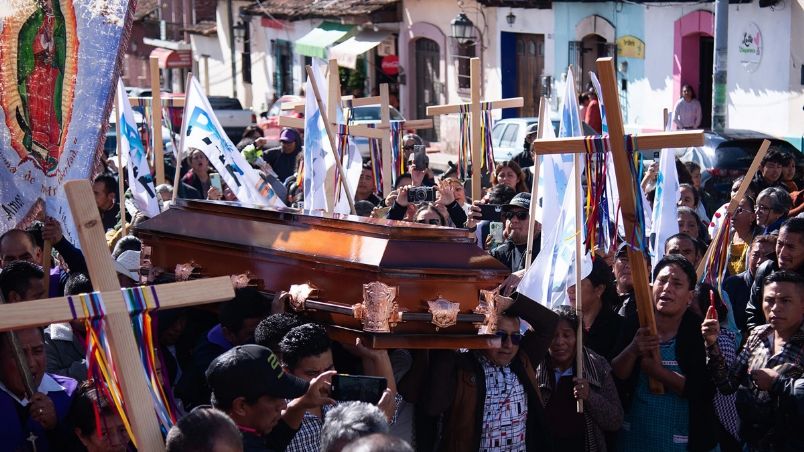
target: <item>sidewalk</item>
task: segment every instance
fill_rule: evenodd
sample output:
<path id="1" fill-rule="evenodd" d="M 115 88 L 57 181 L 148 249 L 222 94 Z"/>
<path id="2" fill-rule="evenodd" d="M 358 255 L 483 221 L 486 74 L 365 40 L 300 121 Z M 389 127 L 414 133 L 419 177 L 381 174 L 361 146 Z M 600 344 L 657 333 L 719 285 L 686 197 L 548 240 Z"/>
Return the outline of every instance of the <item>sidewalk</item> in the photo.
<path id="1" fill-rule="evenodd" d="M 446 172 L 449 168 L 448 162 L 451 161 L 456 164 L 458 158 L 457 154 L 451 154 L 442 152 L 441 147 L 436 143 L 432 143 L 430 147 L 427 148 L 427 155 L 430 161 L 430 168 L 439 172 Z"/>

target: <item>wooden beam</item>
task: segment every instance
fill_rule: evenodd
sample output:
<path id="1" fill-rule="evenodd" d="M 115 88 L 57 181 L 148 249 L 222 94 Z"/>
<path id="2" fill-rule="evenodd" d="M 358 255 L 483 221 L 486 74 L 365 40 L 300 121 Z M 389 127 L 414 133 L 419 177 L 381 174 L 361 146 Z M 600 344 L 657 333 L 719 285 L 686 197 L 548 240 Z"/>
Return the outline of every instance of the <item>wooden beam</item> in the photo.
<path id="1" fill-rule="evenodd" d="M 57 297 L 45 299 L 4 305 L 0 305 L 0 331 L 8 331 L 25 328 L 42 326 L 54 323 L 62 323 L 74 320 L 67 297 Z M 163 308 L 178 308 L 188 306 L 197 305 L 200 298 L 212 302 L 220 302 L 230 300 L 235 296 L 230 277 L 223 276 L 212 278 L 197 280 L 190 284 L 183 282 L 172 283 L 154 286 Z M 125 303 L 113 303 L 109 301 L 120 296 L 119 291 L 101 292 L 107 316 L 119 314 L 129 316 Z M 84 319 L 82 312 L 77 312 L 77 319 Z M 78 296 L 73 296 L 73 301 L 77 302 Z"/>
<path id="2" fill-rule="evenodd" d="M 482 84 L 481 63 L 479 58 L 474 58 L 470 60 L 470 70 L 471 84 L 470 95 L 471 105 L 470 103 L 471 139 L 472 177 L 471 176 L 472 196 L 473 199 L 481 199 L 481 170 L 482 153 L 481 138 L 482 134 L 481 127 L 481 88 Z M 427 107 L 427 114 L 430 114 L 430 107 Z"/>
<path id="3" fill-rule="evenodd" d="M 150 59 L 150 68 L 151 86 L 153 102 L 152 115 L 153 129 L 152 133 L 153 139 L 153 152 L 155 172 L 155 185 L 165 184 L 162 127 L 162 119 L 160 73 L 157 57 L 153 56 Z M 121 198 L 121 205 L 123 200 Z"/>
<path id="4" fill-rule="evenodd" d="M 185 97 L 173 97 L 169 98 L 160 98 L 160 101 L 163 106 L 174 107 L 184 107 L 185 101 Z M 153 104 L 153 97 L 128 97 L 129 100 L 132 107 L 136 107 L 143 103 L 147 102 Z"/>
<path id="5" fill-rule="evenodd" d="M 613 58 L 598 58 L 596 63 L 601 83 L 609 132 L 612 138 L 611 143 L 621 208 L 626 234 L 634 230 L 636 221 L 636 194 L 632 183 L 633 177 L 630 171 L 624 140 L 624 130 Z M 644 255 L 642 250 L 627 246 L 627 250 L 632 276 L 639 320 L 641 326 L 648 327 L 652 336 L 657 334 L 654 312 L 654 306 L 649 284 L 649 275 Z M 650 386 L 653 393 L 664 393 L 663 387 L 660 382 L 651 379 Z"/>
<path id="6" fill-rule="evenodd" d="M 288 127 L 300 129 L 305 129 L 305 118 L 299 118 L 288 116 L 279 116 L 279 125 L 282 127 Z"/>
<path id="7" fill-rule="evenodd" d="M 454 104 L 426 106 L 426 114 L 429 116 L 442 115 L 446 114 L 459 113 L 461 108 L 470 105 L 470 103 L 458 103 Z M 524 101 L 522 97 L 513 98 L 491 101 L 491 109 L 495 109 L 516 108 L 524 106 Z"/>
<path id="8" fill-rule="evenodd" d="M 108 340 L 118 372 L 124 399 L 128 402 L 126 408 L 139 450 L 164 450 L 164 444 L 160 428 L 151 403 L 138 403 L 137 401 L 151 400 L 151 396 L 140 361 L 140 355 L 133 336 L 130 316 L 120 314 L 111 314 L 106 317 L 106 329 Z M 103 292 L 111 292 L 109 298 L 105 300 L 105 305 L 124 304 L 112 257 L 106 244 L 103 226 L 93 196 L 89 180 L 73 180 L 65 183 L 66 196 L 76 225 L 82 251 L 86 259 L 90 278 L 95 290 Z"/>
<path id="9" fill-rule="evenodd" d="M 636 142 L 641 152 L 653 152 L 658 149 L 687 147 L 692 146 L 702 146 L 704 142 L 703 130 L 691 130 L 687 131 L 650 133 L 636 135 Z M 538 154 L 586 153 L 585 145 L 586 137 L 568 137 L 564 138 L 544 139 L 534 140 L 532 150 Z M 607 118 L 611 117 L 611 111 L 607 106 Z M 624 142 L 619 144 L 624 148 Z M 611 148 L 614 149 L 614 143 Z M 609 128 L 611 137 L 611 129 Z"/>
<path id="10" fill-rule="evenodd" d="M 533 243 L 535 236 L 536 211 L 538 200 L 538 190 L 540 166 L 540 160 L 538 155 L 533 158 L 534 162 L 531 192 L 531 200 L 529 212 L 529 219 L 528 236 L 525 257 L 525 270 L 527 271 L 530 267 L 533 254 Z M 542 96 L 540 100 L 539 109 L 539 122 L 537 128 L 537 138 L 542 138 L 545 132 L 545 128 L 548 121 L 542 121 L 541 118 L 546 118 L 547 102 L 547 96 Z M 533 152 L 531 147 L 531 153 Z M 541 214 L 544 216 L 544 212 Z"/>
<path id="11" fill-rule="evenodd" d="M 727 215 L 731 216 L 734 212 L 743 198 L 760 166 L 762 160 L 766 154 L 771 143 L 768 139 L 763 141 L 735 195 L 731 198 L 727 207 Z M 719 232 L 719 228 L 713 236 L 710 244 L 704 256 L 701 260 L 697 268 L 697 276 L 699 280 L 703 277 L 707 262 L 714 250 L 715 238 Z M 722 228 L 726 222 L 722 222 L 720 226 Z"/>
<path id="12" fill-rule="evenodd" d="M 393 164 L 392 160 L 390 128 L 390 98 L 389 87 L 387 83 L 380 84 L 380 122 L 377 126 L 378 131 L 382 134 L 380 151 L 382 162 L 381 172 L 382 186 L 374 188 L 382 193 L 385 198 L 392 189 Z"/>

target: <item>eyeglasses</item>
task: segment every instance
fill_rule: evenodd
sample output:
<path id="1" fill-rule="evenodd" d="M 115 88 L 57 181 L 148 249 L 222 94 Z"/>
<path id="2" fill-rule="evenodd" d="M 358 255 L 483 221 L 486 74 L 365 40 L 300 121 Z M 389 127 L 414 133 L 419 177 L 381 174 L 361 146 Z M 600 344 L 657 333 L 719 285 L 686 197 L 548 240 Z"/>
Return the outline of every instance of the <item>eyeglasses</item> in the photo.
<path id="1" fill-rule="evenodd" d="M 519 345 L 522 339 L 522 334 L 515 332 L 510 334 L 510 335 L 506 332 L 502 331 L 498 331 L 494 334 L 501 339 L 501 343 L 503 343 L 510 337 L 512 345 Z"/>
<path id="2" fill-rule="evenodd" d="M 766 211 L 770 211 L 771 209 L 770 207 L 762 205 L 758 205 L 755 207 L 755 211 L 757 212 Z"/>
<path id="3" fill-rule="evenodd" d="M 525 211 L 506 211 L 508 212 L 503 212 L 501 216 L 505 220 L 510 220 L 514 218 L 515 217 L 521 221 L 527 220 L 528 216 L 529 216 L 529 212 Z"/>
<path id="4" fill-rule="evenodd" d="M 421 220 L 417 220 L 417 223 L 423 224 L 438 225 L 440 226 L 441 225 L 441 221 L 438 219 L 431 219 L 427 220 L 423 219 Z"/>
<path id="5" fill-rule="evenodd" d="M 403 146 L 403 150 L 407 151 L 412 150 L 414 150 L 414 145 L 405 145 L 407 146 Z"/>

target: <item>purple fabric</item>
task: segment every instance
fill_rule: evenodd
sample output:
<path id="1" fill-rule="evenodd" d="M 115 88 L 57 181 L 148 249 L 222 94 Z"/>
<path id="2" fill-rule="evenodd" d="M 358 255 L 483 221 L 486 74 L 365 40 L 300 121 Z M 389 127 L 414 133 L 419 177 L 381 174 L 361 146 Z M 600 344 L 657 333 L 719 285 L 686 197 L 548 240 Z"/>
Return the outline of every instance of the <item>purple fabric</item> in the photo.
<path id="1" fill-rule="evenodd" d="M 207 340 L 211 343 L 217 345 L 221 347 L 226 351 L 234 347 L 235 346 L 231 343 L 224 337 L 221 324 L 217 324 L 208 332 L 207 336 Z"/>
<path id="2" fill-rule="evenodd" d="M 4 391 L 0 391 L 0 449 L 5 450 L 34 450 L 31 446 L 31 441 L 27 440 L 32 433 L 35 437 L 35 449 L 39 452 L 45 452 L 61 450 L 64 446 L 63 439 L 69 435 L 69 429 L 66 425 L 65 418 L 70 408 L 73 399 L 73 395 L 78 385 L 75 379 L 56 375 L 48 374 L 66 390 L 47 393 L 55 405 L 58 421 L 56 428 L 50 432 L 46 432 L 39 423 L 30 419 L 26 408 L 22 408 L 13 398 Z M 19 413 L 23 413 L 24 422 L 21 422 Z M 54 444 L 49 444 L 52 439 Z"/>

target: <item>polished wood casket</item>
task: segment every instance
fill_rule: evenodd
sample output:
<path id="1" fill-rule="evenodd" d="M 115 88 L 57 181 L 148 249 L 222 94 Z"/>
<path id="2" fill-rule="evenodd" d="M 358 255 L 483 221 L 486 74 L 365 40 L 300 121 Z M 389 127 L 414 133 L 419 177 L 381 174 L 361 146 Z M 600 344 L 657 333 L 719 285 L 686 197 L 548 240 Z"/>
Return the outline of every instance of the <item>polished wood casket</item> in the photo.
<path id="1" fill-rule="evenodd" d="M 492 335 L 479 333 L 492 332 L 496 318 L 492 291 L 504 280 L 510 271 L 476 245 L 474 234 L 466 230 L 379 219 L 287 209 L 265 208 L 234 203 L 180 199 L 165 212 L 136 226 L 134 232 L 150 250 L 150 265 L 171 272 L 178 267 L 191 262 L 202 277 L 247 274 L 266 292 L 290 291 L 288 306 L 326 325 L 335 339 L 346 341 L 360 335 L 368 345 L 378 348 L 485 348 L 498 346 L 499 340 Z"/>

